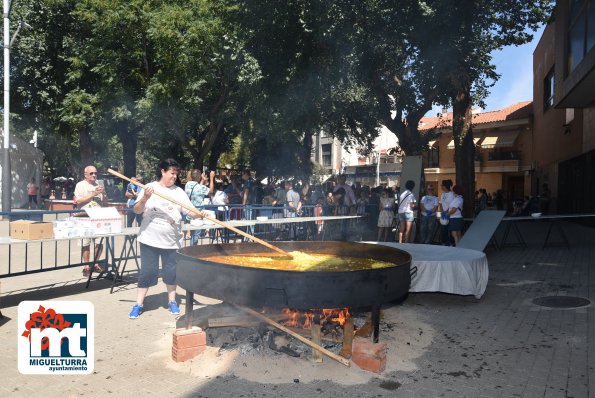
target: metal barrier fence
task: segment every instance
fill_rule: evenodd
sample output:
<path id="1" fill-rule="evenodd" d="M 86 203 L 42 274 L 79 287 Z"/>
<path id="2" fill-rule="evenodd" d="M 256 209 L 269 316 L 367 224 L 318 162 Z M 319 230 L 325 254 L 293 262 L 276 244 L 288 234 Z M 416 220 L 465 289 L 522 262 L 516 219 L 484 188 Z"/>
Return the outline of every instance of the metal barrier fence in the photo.
<path id="1" fill-rule="evenodd" d="M 327 206 L 318 209 L 314 206 L 303 206 L 299 212 L 292 208 L 271 206 L 245 206 L 231 205 L 223 206 L 209 205 L 202 208 L 208 210 L 219 219 L 223 221 L 248 220 L 263 217 L 273 220 L 279 217 L 279 223 L 243 227 L 247 232 L 268 240 L 363 240 L 369 228 L 367 212 L 361 212 L 360 218 L 354 219 L 317 222 L 313 221 L 294 223 L 283 222 L 284 217 L 312 217 L 316 215 L 348 215 L 357 213 L 356 208 Z M 49 239 L 41 241 L 20 241 L 16 243 L 6 234 L 0 237 L 0 278 L 43 272 L 54 270 L 79 267 L 95 262 L 106 263 L 105 244 L 102 255 L 98 260 L 86 263 L 82 261 L 81 248 L 83 238 L 57 239 Z M 26 219 L 26 220 L 50 222 L 72 216 L 81 210 L 68 210 L 50 211 L 33 210 L 29 211 L 0 212 L 5 222 Z M 124 260 L 136 258 L 139 253 L 135 235 L 98 238 L 93 240 L 93 246 L 101 239 L 110 239 L 111 260 Z M 196 244 L 206 244 L 241 241 L 242 237 L 226 229 L 206 229 L 199 233 Z M 122 211 L 122 228 L 127 227 L 130 209 Z M 191 235 L 197 231 L 187 231 L 183 245 L 192 245 Z M 135 248 L 131 253 L 128 249 L 131 245 Z M 95 253 L 92 246 L 91 257 Z"/>
<path id="2" fill-rule="evenodd" d="M 67 268 L 77 267 L 89 264 L 82 261 L 81 243 L 83 238 L 63 239 L 51 239 L 31 242 L 24 240 L 17 243 L 11 242 L 8 233 L 0 238 L 0 278 Z M 50 222 L 66 218 L 82 211 L 74 208 L 73 210 L 52 210 L 45 211 L 39 210 L 4 212 L 0 213 L 6 223 L 18 220 L 24 220 Z M 122 217 L 122 222 L 124 227 L 126 217 Z M 10 227 L 5 225 L 6 230 Z"/>

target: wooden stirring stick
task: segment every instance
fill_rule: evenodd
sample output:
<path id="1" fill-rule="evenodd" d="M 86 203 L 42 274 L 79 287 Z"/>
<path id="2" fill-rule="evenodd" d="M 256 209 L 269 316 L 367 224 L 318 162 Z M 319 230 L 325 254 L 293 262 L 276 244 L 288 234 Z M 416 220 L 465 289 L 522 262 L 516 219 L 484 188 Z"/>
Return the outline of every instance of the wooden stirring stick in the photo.
<path id="1" fill-rule="evenodd" d="M 231 230 L 239 234 L 281 254 L 289 259 L 294 259 L 291 255 L 283 250 L 265 241 L 247 233 L 226 223 L 215 218 L 211 217 L 192 206 L 190 206 L 156 190 L 153 193 L 159 196 L 184 208 L 189 211 L 201 214 L 202 217 L 206 219 Z M 145 189 L 145 185 L 136 180 L 129 178 L 122 174 L 111 169 L 108 169 L 107 172 L 131 183 Z"/>

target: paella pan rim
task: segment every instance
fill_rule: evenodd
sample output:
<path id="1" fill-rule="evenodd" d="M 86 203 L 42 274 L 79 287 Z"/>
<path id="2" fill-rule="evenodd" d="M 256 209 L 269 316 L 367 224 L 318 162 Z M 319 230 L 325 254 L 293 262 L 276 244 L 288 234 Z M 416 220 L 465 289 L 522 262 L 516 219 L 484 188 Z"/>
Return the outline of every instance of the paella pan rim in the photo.
<path id="1" fill-rule="evenodd" d="M 335 274 L 345 274 L 368 273 L 377 269 L 338 270 L 326 270 L 314 271 L 304 270 L 304 271 L 297 269 L 293 270 L 279 269 L 263 267 L 259 267 L 247 266 L 225 263 L 210 261 L 204 259 L 200 259 L 203 265 L 216 266 L 231 269 L 241 269 L 245 272 L 273 271 L 279 274 L 289 274 L 287 275 L 296 274 L 306 275 Z M 389 269 L 403 265 L 394 263 L 389 267 L 376 268 L 379 269 Z M 356 256 L 348 256 L 352 258 Z M 182 255 L 187 255 L 185 254 L 179 253 Z M 359 258 L 365 258 L 364 256 Z"/>
<path id="2" fill-rule="evenodd" d="M 349 271 L 296 271 L 249 267 L 206 261 L 201 258 L 213 255 L 230 255 L 263 252 L 261 245 L 252 243 L 191 246 L 178 250 L 179 259 L 177 269 L 178 285 L 190 292 L 225 301 L 253 307 L 267 306 L 281 308 L 285 307 L 307 309 L 316 308 L 365 307 L 393 301 L 406 296 L 409 290 L 411 255 L 405 251 L 385 246 L 354 242 L 293 242 L 276 242 L 281 249 L 369 258 L 390 262 L 396 265 L 390 267 Z"/>
<path id="3" fill-rule="evenodd" d="M 409 264 L 411 260 L 410 254 L 399 249 L 390 248 L 394 251 L 399 251 L 409 257 L 406 263 L 402 264 L 389 260 L 381 260 L 391 263 L 391 267 L 349 270 L 321 270 L 317 271 L 303 270 L 292 270 L 261 267 L 245 266 L 220 262 L 210 261 L 203 258 L 197 258 L 205 265 L 215 266 L 232 269 L 241 269 L 247 272 L 254 271 L 272 271 L 283 274 L 284 273 L 293 274 L 297 273 L 302 274 L 310 274 L 314 275 L 331 273 L 334 274 L 343 274 L 366 273 L 381 269 L 388 269 Z M 308 241 L 280 241 L 275 243 L 281 246 L 285 245 L 302 244 L 308 244 L 313 243 Z M 217 244 L 213 245 L 206 245 L 194 246 L 203 248 L 214 247 L 229 248 L 237 246 L 237 244 Z M 373 248 L 379 248 L 380 246 L 367 243 L 362 243 L 356 242 L 355 244 L 366 246 Z M 369 256 L 353 254 L 350 254 L 343 257 L 369 258 Z M 194 259 L 195 257 L 185 252 L 184 248 L 177 252 L 183 256 L 187 256 Z M 262 247 L 256 243 L 242 243 L 239 245 L 250 245 L 254 247 Z M 263 251 L 254 252 L 260 256 L 265 257 L 268 253 Z M 273 256 L 278 254 L 272 251 L 269 253 Z M 309 250 L 310 253 L 316 254 L 315 250 Z M 345 242 L 330 242 L 333 243 L 347 243 Z M 322 243 L 330 243 L 328 242 L 319 242 Z M 251 254 L 249 253 L 241 253 L 244 254 Z M 208 256 L 213 254 L 208 254 Z"/>

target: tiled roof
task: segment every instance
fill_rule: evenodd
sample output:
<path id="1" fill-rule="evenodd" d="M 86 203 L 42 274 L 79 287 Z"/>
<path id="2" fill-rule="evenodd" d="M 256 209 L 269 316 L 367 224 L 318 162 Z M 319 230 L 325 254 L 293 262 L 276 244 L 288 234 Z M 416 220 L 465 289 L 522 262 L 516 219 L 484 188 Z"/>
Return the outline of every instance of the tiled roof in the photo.
<path id="1" fill-rule="evenodd" d="M 500 110 L 484 112 L 473 114 L 473 125 L 488 123 L 522 119 L 529 117 L 532 113 L 532 101 L 522 101 L 514 104 Z M 420 120 L 419 129 L 420 131 L 427 130 L 438 127 L 452 127 L 452 111 L 445 115 L 447 116 L 433 117 L 425 117 Z"/>

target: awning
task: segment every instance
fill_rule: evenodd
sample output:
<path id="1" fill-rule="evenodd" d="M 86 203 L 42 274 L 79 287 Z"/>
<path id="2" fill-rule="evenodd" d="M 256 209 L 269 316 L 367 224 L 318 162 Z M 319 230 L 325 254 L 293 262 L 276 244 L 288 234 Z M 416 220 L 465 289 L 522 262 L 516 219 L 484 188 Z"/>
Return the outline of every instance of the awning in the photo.
<path id="1" fill-rule="evenodd" d="M 433 148 L 437 142 L 437 140 L 432 140 L 428 142 L 428 148 Z"/>
<path id="2" fill-rule="evenodd" d="M 454 139 L 448 143 L 447 148 L 452 150 L 453 148 L 454 150 L 455 146 Z M 481 139 L 474 137 L 473 139 L 475 145 L 477 145 L 477 142 Z"/>
<path id="3" fill-rule="evenodd" d="M 513 146 L 515 141 L 519 134 L 518 130 L 517 132 L 508 132 L 500 133 L 496 136 L 486 136 L 482 142 L 481 148 L 492 148 L 509 147 Z"/>

